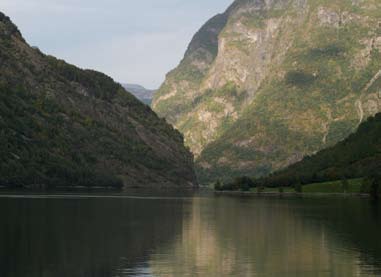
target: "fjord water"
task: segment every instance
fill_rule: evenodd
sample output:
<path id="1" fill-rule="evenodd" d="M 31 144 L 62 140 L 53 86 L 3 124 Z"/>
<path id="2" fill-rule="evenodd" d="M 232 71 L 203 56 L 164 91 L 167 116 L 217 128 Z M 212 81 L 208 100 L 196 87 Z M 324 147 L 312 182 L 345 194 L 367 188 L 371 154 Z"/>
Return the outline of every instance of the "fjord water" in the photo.
<path id="1" fill-rule="evenodd" d="M 0 277 L 60 277 L 159 276 L 381 276 L 381 207 L 363 199 L 334 198 L 328 199 L 308 198 L 246 198 L 209 195 L 205 196 L 195 195 L 156 197 L 119 195 L 115 196 L 85 195 L 21 196 L 0 196 L 1 227 L 0 232 Z"/>

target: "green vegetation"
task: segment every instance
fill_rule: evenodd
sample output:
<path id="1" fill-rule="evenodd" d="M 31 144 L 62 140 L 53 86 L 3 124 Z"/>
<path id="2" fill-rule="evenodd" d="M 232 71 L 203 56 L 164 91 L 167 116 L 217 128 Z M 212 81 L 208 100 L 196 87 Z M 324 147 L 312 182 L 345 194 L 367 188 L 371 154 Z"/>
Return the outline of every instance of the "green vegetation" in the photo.
<path id="1" fill-rule="evenodd" d="M 285 79 L 286 84 L 291 85 L 297 86 L 301 86 L 301 87 L 310 85 L 314 82 L 315 78 L 316 77 L 311 74 L 310 74 L 300 71 L 291 71 L 287 73 Z"/>
<path id="2" fill-rule="evenodd" d="M 356 133 L 352 134 L 348 138 L 334 146 L 321 151 L 312 156 L 308 156 L 298 163 L 294 164 L 283 170 L 273 173 L 266 177 L 251 180 L 251 182 L 257 186 L 270 187 L 294 187 L 295 192 L 314 193 L 370 193 L 372 197 L 377 198 L 380 192 L 379 188 L 381 180 L 379 173 L 381 170 L 381 112 L 360 125 Z M 340 176 L 343 176 L 340 181 Z"/>
<path id="3" fill-rule="evenodd" d="M 361 189 L 362 179 L 349 179 L 351 180 L 347 180 L 348 184 L 348 186 L 343 186 L 343 181 L 334 181 L 319 183 L 312 184 L 308 184 L 303 186 L 303 192 L 308 193 L 360 193 Z"/>
<path id="4" fill-rule="evenodd" d="M 169 80 L 163 84 L 155 94 L 153 101 L 153 108 L 161 117 L 165 117 L 170 123 L 174 123 L 177 119 L 177 115 L 191 111 L 193 107 L 191 99 L 185 96 L 187 94 L 191 91 L 196 92 L 201 81 L 205 76 L 205 70 L 201 69 L 196 65 L 198 60 L 201 63 L 211 64 L 218 52 L 218 36 L 225 26 L 228 18 L 226 14 L 220 14 L 211 19 L 195 34 L 190 43 L 183 59 L 177 68 L 168 73 L 166 77 Z M 180 83 L 178 82 L 184 83 L 186 87 L 177 89 L 179 93 L 168 98 L 166 96 L 171 93 L 173 88 L 172 83 Z M 165 99 L 158 101 L 163 95 Z"/>
<path id="5" fill-rule="evenodd" d="M 264 23 L 265 17 L 265 16 L 259 13 L 255 14 L 248 13 L 244 15 L 244 19 L 245 18 L 243 21 L 246 26 L 250 28 L 257 29 L 263 28 L 265 25 L 265 21 Z"/>
<path id="6" fill-rule="evenodd" d="M 183 146 L 184 137 L 163 119 L 159 119 L 151 109 L 140 102 L 109 77 L 101 73 L 90 70 L 82 70 L 61 60 L 43 54 L 37 49 L 28 46 L 9 18 L 0 13 L 0 102 L 0 187 L 54 188 L 59 187 L 114 187 L 119 188 L 125 186 L 162 186 L 195 185 L 192 154 Z"/>
<path id="7" fill-rule="evenodd" d="M 218 45 L 215 44 L 219 34 L 225 26 L 227 22 L 228 18 L 227 19 L 227 14 L 220 14 L 210 19 L 208 22 L 205 23 L 205 24 L 195 35 L 192 40 L 185 55 L 186 56 L 192 55 L 195 52 L 201 48 L 205 49 L 211 53 L 216 57 L 218 50 Z"/>
<path id="8" fill-rule="evenodd" d="M 310 59 L 314 59 L 331 58 L 337 58 L 341 55 L 345 53 L 345 51 L 344 47 L 342 47 L 336 44 L 330 44 L 320 48 L 314 48 L 310 50 L 308 54 Z"/>
<path id="9" fill-rule="evenodd" d="M 303 187 L 302 185 L 299 181 L 294 184 L 294 188 L 295 192 L 302 193 L 303 191 Z"/>
<path id="10" fill-rule="evenodd" d="M 78 132 L 65 123 L 64 114 L 57 104 L 51 100 L 47 101 L 35 97 L 22 89 L 15 90 L 0 87 L 0 113 L 1 117 L 0 126 L 0 186 L 13 187 L 33 186 L 38 187 L 80 186 L 89 187 L 93 186 L 122 188 L 123 184 L 121 179 L 106 169 L 93 170 L 96 159 L 93 153 L 81 151 L 71 146 L 73 142 L 66 132 Z M 79 118 L 86 130 L 80 130 L 84 132 L 94 133 L 95 126 L 89 119 Z M 45 126 L 41 125 L 43 121 Z"/>
<path id="11" fill-rule="evenodd" d="M 381 78 L 367 86 L 381 68 L 381 57 L 380 48 L 376 42 L 380 31 L 378 9 L 375 0 L 355 1 L 308 0 L 304 6 L 300 1 L 271 1 L 264 6 L 257 1 L 237 1 L 223 14 L 228 17 L 223 28 L 214 29 L 212 24 L 208 23 L 199 31 L 205 35 L 207 30 L 215 30 L 214 34 L 193 40 L 181 65 L 169 74 L 153 105 L 158 114 L 166 118 L 184 133 L 186 143 L 196 155 L 197 174 L 201 183 L 209 183 L 218 178 L 229 184 L 235 177 L 244 176 L 263 177 L 284 168 L 306 156 L 332 146 L 347 137 L 357 129 L 360 119 L 365 119 L 381 109 L 375 94 L 380 90 Z M 217 61 L 215 52 L 206 51 L 200 39 L 206 43 L 214 43 L 213 50 L 218 49 Z M 321 182 L 329 180 L 338 180 L 344 176 L 339 175 L 334 179 L 318 178 L 310 182 Z M 236 88 L 236 95 L 225 90 L 224 83 Z M 195 69 L 199 70 L 200 75 L 188 74 Z M 302 184 L 306 184 L 306 180 L 301 180 Z"/>
<path id="12" fill-rule="evenodd" d="M 272 186 L 287 185 L 294 184 L 299 178 L 303 184 L 336 180 L 341 176 L 345 176 L 345 178 L 356 178 L 369 176 L 381 170 L 381 112 L 375 116 L 368 119 L 367 121 L 360 125 L 356 133 L 351 135 L 343 141 L 334 146 L 321 151 L 314 155 L 305 157 L 302 161 L 290 166 L 287 169 L 279 171 L 266 178 L 266 182 Z"/>
<path id="13" fill-rule="evenodd" d="M 376 200 L 378 199 L 380 194 L 381 176 L 379 172 L 375 172 L 377 173 L 371 175 L 371 176 L 366 177 L 363 181 L 360 189 L 362 193 L 369 193 L 374 200 Z"/>
<path id="14" fill-rule="evenodd" d="M 350 190 L 350 185 L 347 179 L 345 178 L 341 180 L 341 186 L 342 190 L 344 193 L 348 193 Z"/>
<path id="15" fill-rule="evenodd" d="M 251 178 L 244 176 L 246 177 L 240 177 L 236 178 L 233 182 L 229 183 L 222 183 L 221 181 L 217 181 L 214 185 L 214 189 L 217 191 L 238 191 L 236 190 L 244 191 L 248 191 L 253 188 L 257 186 L 256 185 Z"/>
<path id="16" fill-rule="evenodd" d="M 246 184 L 251 184 L 250 191 L 254 192 L 273 193 L 292 193 L 292 192 L 313 194 L 314 193 L 347 193 L 352 194 L 367 193 L 371 193 L 372 182 L 360 178 L 356 179 L 351 179 L 347 180 L 347 186 L 343 186 L 343 180 L 332 181 L 320 183 L 315 183 L 303 185 L 300 183 L 295 184 L 293 187 L 265 187 L 259 183 L 255 184 L 256 180 L 248 178 L 250 180 L 245 183 L 235 183 L 224 184 L 219 180 L 214 188 L 217 191 L 248 191 L 246 188 Z M 374 191 L 378 190 L 377 186 L 373 186 Z"/>
<path id="17" fill-rule="evenodd" d="M 346 25 L 339 30 L 327 27 L 315 27 L 310 31 L 300 30 L 296 37 L 294 46 L 289 50 L 285 63 L 276 66 L 285 72 L 284 77 L 268 76 L 271 81 L 267 80 L 256 94 L 252 103 L 242 111 L 239 118 L 215 141 L 210 142 L 197 160 L 197 164 L 207 163 L 213 167 L 206 170 L 199 166 L 198 173 L 201 182 L 208 182 L 216 178 L 227 180 L 233 177 L 245 175 L 261 177 L 289 165 L 295 155 L 304 156 L 335 144 L 355 131 L 359 120 L 355 102 L 366 85 L 381 68 L 380 56 L 379 50 L 372 50 L 369 62 L 365 68 L 354 69 L 352 58 L 363 48 L 359 43 L 366 35 L 365 30 L 370 27 L 354 23 Z M 249 147 L 236 146 L 240 141 L 249 141 L 255 137 Z M 376 82 L 366 93 L 373 93 L 378 90 L 380 84 Z M 223 157 L 231 163 L 224 165 L 218 162 Z M 237 166 L 248 163 L 255 166 Z M 321 129 L 326 124 L 327 130 Z"/>

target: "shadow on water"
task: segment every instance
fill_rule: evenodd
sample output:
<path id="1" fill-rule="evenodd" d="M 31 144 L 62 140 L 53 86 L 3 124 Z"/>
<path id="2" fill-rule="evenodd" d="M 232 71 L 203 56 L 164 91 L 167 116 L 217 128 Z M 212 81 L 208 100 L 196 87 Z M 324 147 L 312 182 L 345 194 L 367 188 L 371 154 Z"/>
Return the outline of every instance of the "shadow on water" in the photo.
<path id="1" fill-rule="evenodd" d="M 381 203 L 367 200 L 353 200 L 345 199 L 335 203 L 336 207 L 333 208 L 326 205 L 322 212 L 325 216 L 326 224 L 327 228 L 331 231 L 331 235 L 334 236 L 336 240 L 343 240 L 346 244 L 348 248 L 351 248 L 359 254 L 359 263 L 363 272 L 376 276 L 381 276 Z"/>
<path id="2" fill-rule="evenodd" d="M 182 211 L 182 203 L 178 201 L 164 201 L 129 199 L 69 199 L 0 199 L 0 214 L 1 218 L 0 239 L 0 276 L 5 277 L 51 277 L 83 277 L 90 276 L 95 277 L 128 276 L 146 262 L 148 256 L 162 243 L 170 239 L 181 229 Z"/>
<path id="3" fill-rule="evenodd" d="M 324 227 L 327 238 L 333 243 L 339 244 L 338 251 L 352 251 L 357 254 L 357 262 L 363 274 L 369 274 L 373 276 L 381 276 L 381 241 L 380 237 L 381 231 L 381 206 L 379 202 L 375 202 L 368 199 L 344 198 L 336 199 L 304 199 L 298 204 L 307 209 L 299 208 L 296 215 L 302 219 L 310 219 L 312 224 L 318 224 Z"/>

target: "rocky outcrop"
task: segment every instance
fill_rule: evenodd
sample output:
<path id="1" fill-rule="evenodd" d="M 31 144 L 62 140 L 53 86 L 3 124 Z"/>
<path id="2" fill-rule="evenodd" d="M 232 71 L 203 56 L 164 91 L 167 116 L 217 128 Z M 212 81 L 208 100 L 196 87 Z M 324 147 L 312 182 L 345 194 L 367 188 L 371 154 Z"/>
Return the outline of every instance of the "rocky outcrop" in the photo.
<path id="1" fill-rule="evenodd" d="M 378 97 L 381 83 L 378 73 L 381 69 L 380 49 L 381 33 L 379 13 L 381 3 L 375 0 L 353 1 L 336 0 L 332 1 L 292 0 L 236 0 L 223 15 L 228 19 L 219 25 L 217 44 L 209 48 L 218 50 L 215 55 L 213 51 L 203 51 L 209 55 L 191 55 L 188 51 L 178 67 L 167 75 L 167 79 L 154 98 L 153 108 L 161 116 L 165 117 L 184 134 L 186 143 L 196 156 L 201 179 L 208 180 L 217 177 L 225 178 L 241 174 L 262 175 L 284 167 L 307 155 L 338 142 L 354 131 L 361 122 L 381 109 Z M 205 25 L 202 30 L 210 29 Z"/>

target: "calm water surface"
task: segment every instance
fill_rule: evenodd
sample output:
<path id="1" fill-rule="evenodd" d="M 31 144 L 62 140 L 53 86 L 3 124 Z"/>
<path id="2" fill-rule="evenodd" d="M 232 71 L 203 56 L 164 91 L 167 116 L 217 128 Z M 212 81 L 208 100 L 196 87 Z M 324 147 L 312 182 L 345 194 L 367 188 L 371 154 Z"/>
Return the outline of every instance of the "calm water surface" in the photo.
<path id="1" fill-rule="evenodd" d="M 381 276 L 381 206 L 370 204 L 368 200 L 352 199 L 241 198 L 237 197 L 188 195 L 168 195 L 164 197 L 152 195 L 141 195 L 130 197 L 126 194 L 121 197 L 92 195 L 72 196 L 0 196 L 1 227 L 0 232 L 0 277 L 74 277 L 173 276 L 365 276 Z"/>

